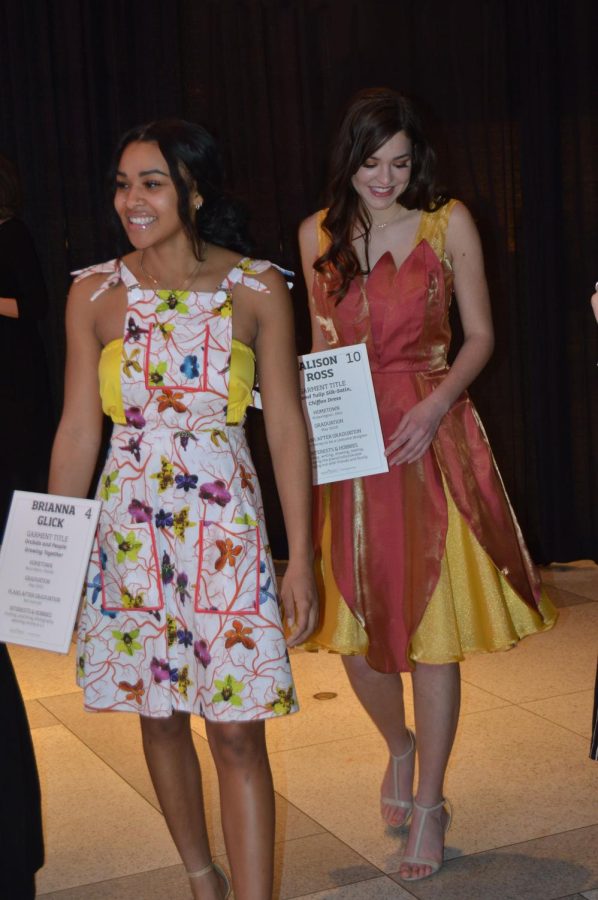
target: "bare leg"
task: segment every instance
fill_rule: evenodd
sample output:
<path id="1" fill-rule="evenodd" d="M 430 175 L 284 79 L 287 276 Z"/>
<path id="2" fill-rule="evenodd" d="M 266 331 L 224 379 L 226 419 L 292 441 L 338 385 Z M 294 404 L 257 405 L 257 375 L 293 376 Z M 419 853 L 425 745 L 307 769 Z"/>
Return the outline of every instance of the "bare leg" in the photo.
<path id="1" fill-rule="evenodd" d="M 232 871 L 234 892 L 237 900 L 269 900 L 272 895 L 273 873 L 274 819 L 274 792 L 266 746 L 264 722 L 224 723 L 206 722 L 207 734 L 219 777 L 222 822 L 227 851 Z"/>
<path id="2" fill-rule="evenodd" d="M 444 778 L 457 727 L 460 705 L 460 676 L 458 664 L 430 665 L 418 663 L 413 674 L 416 728 L 418 741 L 419 780 L 416 800 L 421 806 L 430 807 L 437 805 L 443 798 Z M 419 850 L 419 856 L 436 860 L 441 863 L 444 844 L 444 830 L 447 819 L 447 813 L 441 808 L 437 812 L 428 814 L 425 830 Z M 403 863 L 400 868 L 400 874 L 409 878 L 422 878 L 432 873 L 432 867 Z M 419 820 L 421 815 L 415 807 L 405 856 L 413 855 Z"/>
<path id="3" fill-rule="evenodd" d="M 407 753 L 412 745 L 405 723 L 402 679 L 400 674 L 388 674 L 380 673 L 372 669 L 363 656 L 343 656 L 343 662 L 354 692 L 385 740 L 390 754 L 397 757 Z M 408 801 L 412 800 L 415 754 L 411 754 L 404 759 L 398 769 L 398 778 L 399 796 L 401 800 Z M 382 803 L 381 807 L 383 819 L 392 827 L 399 827 L 408 817 L 408 810 Z M 395 789 L 392 761 L 390 758 L 382 783 L 381 796 L 393 796 Z"/>
<path id="4" fill-rule="evenodd" d="M 200 767 L 191 734 L 189 714 L 175 713 L 168 718 L 160 719 L 140 717 L 143 746 L 149 770 L 167 825 L 187 871 L 192 872 L 200 870 L 211 863 L 211 856 L 206 827 Z M 222 881 L 214 871 L 191 883 L 194 897 L 204 900 L 219 900 L 222 896 Z"/>

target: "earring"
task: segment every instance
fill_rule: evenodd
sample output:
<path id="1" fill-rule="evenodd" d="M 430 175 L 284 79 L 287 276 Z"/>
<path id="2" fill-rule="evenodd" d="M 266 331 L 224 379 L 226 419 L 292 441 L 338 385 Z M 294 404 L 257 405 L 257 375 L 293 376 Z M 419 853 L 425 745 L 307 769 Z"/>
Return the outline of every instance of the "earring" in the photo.
<path id="1" fill-rule="evenodd" d="M 195 207 L 196 211 L 199 211 L 201 208 L 203 204 L 203 200 L 202 202 L 197 202 L 195 203 Z"/>

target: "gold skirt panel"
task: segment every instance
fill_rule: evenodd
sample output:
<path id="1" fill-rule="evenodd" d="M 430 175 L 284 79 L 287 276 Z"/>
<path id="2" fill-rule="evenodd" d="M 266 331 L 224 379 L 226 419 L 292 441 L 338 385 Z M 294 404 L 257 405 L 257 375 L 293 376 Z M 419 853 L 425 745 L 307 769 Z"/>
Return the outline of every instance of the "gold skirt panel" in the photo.
<path id="1" fill-rule="evenodd" d="M 436 664 L 460 661 L 468 654 L 509 649 L 525 636 L 547 630 L 555 624 L 557 613 L 546 594 L 542 590 L 539 613 L 528 606 L 516 593 L 478 542 L 454 503 L 445 483 L 445 491 L 448 509 L 448 530 L 439 579 L 421 621 L 412 638 L 409 653 L 409 661 Z M 316 574 L 320 595 L 324 600 L 319 627 L 305 647 L 310 650 L 325 649 L 347 655 L 367 655 L 368 639 L 365 630 L 346 604 L 335 581 L 331 561 L 331 523 L 326 493 L 320 556 L 317 561 Z"/>

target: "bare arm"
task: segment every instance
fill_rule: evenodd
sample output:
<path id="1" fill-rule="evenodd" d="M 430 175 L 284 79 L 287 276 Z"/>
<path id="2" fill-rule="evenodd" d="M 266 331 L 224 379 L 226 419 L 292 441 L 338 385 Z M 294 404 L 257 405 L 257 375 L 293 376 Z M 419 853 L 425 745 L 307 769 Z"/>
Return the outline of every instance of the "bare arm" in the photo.
<path id="1" fill-rule="evenodd" d="M 286 617 L 293 633 L 287 643 L 292 646 L 304 641 L 315 628 L 318 614 L 317 597 L 312 570 L 313 556 L 311 537 L 311 469 L 305 424 L 301 407 L 291 299 L 284 280 L 276 270 L 271 269 L 259 276 L 271 292 L 266 296 L 241 286 L 236 287 L 235 295 L 254 310 L 257 327 L 255 342 L 257 365 L 267 438 L 283 512 L 289 547 L 289 562 L 281 590 Z"/>
<path id="2" fill-rule="evenodd" d="M 98 382 L 98 365 L 101 347 L 94 330 L 94 306 L 89 300 L 96 279 L 92 277 L 72 286 L 69 294 L 66 316 L 67 344 L 67 354 L 63 411 L 54 441 L 51 459 L 48 489 L 50 493 L 83 497 L 87 495 L 95 467 L 101 439 L 102 414 Z"/>
<path id="3" fill-rule="evenodd" d="M 15 298 L 0 297 L 0 315 L 2 315 L 11 318 L 18 318 L 19 314 L 17 302 Z"/>
<path id="4" fill-rule="evenodd" d="M 488 290 L 485 276 L 482 249 L 477 229 L 467 209 L 459 202 L 451 212 L 446 237 L 446 250 L 453 263 L 455 291 L 464 334 L 464 341 L 449 372 L 433 393 L 415 406 L 404 416 L 386 451 L 391 465 L 411 462 L 421 457 L 432 441 L 442 418 L 462 392 L 468 387 L 483 368 L 492 354 L 494 339 Z"/>
<path id="5" fill-rule="evenodd" d="M 303 272 L 307 291 L 311 325 L 312 341 L 312 352 L 328 349 L 328 345 L 318 321 L 312 293 L 314 274 L 313 263 L 320 256 L 318 236 L 317 212 L 301 223 L 299 230 L 299 243 Z"/>

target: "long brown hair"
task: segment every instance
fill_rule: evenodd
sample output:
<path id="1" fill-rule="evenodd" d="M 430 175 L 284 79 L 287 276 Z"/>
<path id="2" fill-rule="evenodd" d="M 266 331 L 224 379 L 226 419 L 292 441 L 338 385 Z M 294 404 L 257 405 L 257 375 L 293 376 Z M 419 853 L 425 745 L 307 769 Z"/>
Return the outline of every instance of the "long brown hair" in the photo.
<path id="1" fill-rule="evenodd" d="M 362 270 L 352 242 L 356 225 L 363 235 L 367 254 L 372 218 L 352 185 L 352 177 L 368 158 L 398 132 L 404 131 L 412 144 L 411 172 L 408 186 L 399 197 L 401 205 L 408 209 L 435 210 L 446 203 L 448 199 L 438 194 L 435 182 L 435 153 L 425 137 L 418 117 L 411 102 L 405 95 L 388 88 L 372 88 L 362 90 L 353 97 L 346 110 L 332 150 L 327 194 L 329 206 L 321 225 L 330 238 L 330 246 L 314 263 L 315 271 L 334 273 L 330 293 L 340 301 L 347 293 L 350 283 Z"/>

